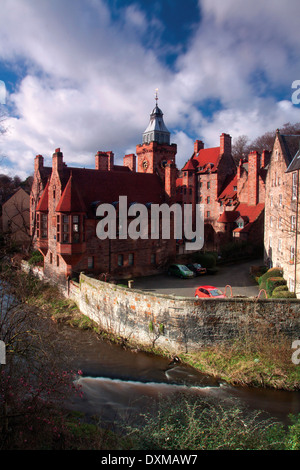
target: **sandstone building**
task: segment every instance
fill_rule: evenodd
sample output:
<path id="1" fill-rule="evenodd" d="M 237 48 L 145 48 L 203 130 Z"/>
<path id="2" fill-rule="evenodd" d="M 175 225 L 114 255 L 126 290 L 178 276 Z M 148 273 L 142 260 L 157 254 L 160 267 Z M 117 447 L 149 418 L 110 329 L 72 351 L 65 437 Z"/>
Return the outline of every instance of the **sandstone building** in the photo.
<path id="1" fill-rule="evenodd" d="M 162 110 L 156 105 L 150 116 L 150 122 L 143 135 L 142 144 L 136 147 L 137 156 L 133 154 L 124 156 L 123 165 L 115 165 L 113 152 L 98 151 L 95 156 L 95 169 L 76 168 L 67 166 L 61 151 L 58 147 L 52 157 L 52 167 L 45 167 L 43 157 L 39 154 L 35 159 L 35 168 L 31 196 L 31 231 L 34 232 L 36 248 L 44 255 L 44 271 L 46 276 L 59 282 L 65 282 L 66 278 L 74 277 L 82 271 L 97 276 L 113 275 L 116 279 L 157 273 L 173 260 L 176 253 L 176 241 L 161 239 L 122 239 L 117 232 L 116 239 L 99 240 L 96 230 L 99 219 L 96 214 L 98 205 L 107 203 L 114 206 L 118 217 L 118 204 L 120 196 L 127 196 L 128 208 L 136 203 L 140 203 L 150 208 L 152 204 L 172 203 L 175 199 L 177 170 L 175 162 L 177 146 L 170 143 L 170 134 L 164 123 Z"/>
<path id="2" fill-rule="evenodd" d="M 299 240 L 299 219 L 298 215 L 299 211 L 299 154 L 299 136 L 283 135 L 277 130 L 271 157 L 266 184 L 265 223 L 264 243 L 265 251 L 265 261 L 268 267 L 281 267 L 283 270 L 283 275 L 287 282 L 290 291 L 296 293 L 298 298 L 300 295 L 300 280 L 299 257 L 300 253 Z"/>
<path id="3" fill-rule="evenodd" d="M 231 136 L 224 133 L 220 137 L 220 143 L 218 147 L 205 149 L 202 141 L 197 140 L 194 145 L 194 152 L 183 168 L 177 180 L 177 201 L 182 203 L 203 204 L 205 221 L 205 241 L 204 248 L 217 250 L 223 245 L 234 240 L 242 240 L 256 245 L 263 244 L 265 187 L 266 174 L 270 156 L 268 151 L 264 151 L 261 155 L 257 152 L 251 152 L 246 160 L 241 160 L 237 168 L 231 153 Z"/>
<path id="4" fill-rule="evenodd" d="M 20 187 L 2 204 L 2 230 L 5 236 L 8 236 L 10 240 L 25 249 L 29 247 L 30 243 L 29 199 L 30 199 L 28 192 Z"/>

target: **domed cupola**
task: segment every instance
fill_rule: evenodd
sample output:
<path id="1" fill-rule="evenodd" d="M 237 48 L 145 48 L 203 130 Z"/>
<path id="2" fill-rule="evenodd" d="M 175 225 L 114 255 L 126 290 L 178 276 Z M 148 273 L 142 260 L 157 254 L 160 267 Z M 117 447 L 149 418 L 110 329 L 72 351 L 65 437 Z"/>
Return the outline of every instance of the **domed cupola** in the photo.
<path id="1" fill-rule="evenodd" d="M 163 113 L 159 107 L 158 108 L 157 102 L 158 98 L 156 92 L 156 105 L 152 112 L 150 116 L 150 121 L 146 129 L 143 134 L 143 145 L 152 142 L 157 142 L 157 143 L 170 145 L 170 133 L 165 125 L 163 118 Z"/>

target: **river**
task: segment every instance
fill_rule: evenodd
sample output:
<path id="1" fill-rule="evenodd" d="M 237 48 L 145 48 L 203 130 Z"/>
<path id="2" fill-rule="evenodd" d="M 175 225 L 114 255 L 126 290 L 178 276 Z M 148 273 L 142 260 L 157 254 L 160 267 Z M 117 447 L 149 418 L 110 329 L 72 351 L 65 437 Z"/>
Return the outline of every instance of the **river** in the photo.
<path id="1" fill-rule="evenodd" d="M 74 397 L 68 405 L 71 409 L 81 411 L 89 415 L 99 415 L 103 421 L 116 421 L 133 416 L 137 417 L 141 413 L 147 411 L 152 403 L 177 393 L 190 394 L 225 401 L 239 400 L 241 404 L 253 409 L 262 410 L 286 423 L 289 412 L 295 414 L 300 413 L 300 392 L 290 392 L 242 387 L 234 387 L 203 374 L 191 367 L 178 363 L 167 358 L 148 354 L 143 352 L 135 352 L 125 349 L 121 346 L 104 341 L 91 331 L 85 331 L 62 325 L 58 328 L 63 338 L 67 343 L 72 344 L 71 362 L 74 370 L 81 370 L 82 374 L 78 376 L 77 382 L 80 386 L 83 393 L 83 398 Z"/>

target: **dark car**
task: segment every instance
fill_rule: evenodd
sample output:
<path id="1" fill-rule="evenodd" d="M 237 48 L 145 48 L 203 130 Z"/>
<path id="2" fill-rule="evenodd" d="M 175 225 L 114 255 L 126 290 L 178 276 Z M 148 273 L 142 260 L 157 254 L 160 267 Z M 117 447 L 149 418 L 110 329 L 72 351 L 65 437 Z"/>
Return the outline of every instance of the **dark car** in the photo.
<path id="1" fill-rule="evenodd" d="M 206 268 L 202 267 L 201 264 L 197 263 L 187 264 L 188 269 L 192 271 L 195 275 L 196 276 L 206 274 L 207 271 Z"/>
<path id="2" fill-rule="evenodd" d="M 193 272 L 188 269 L 185 265 L 178 264 L 174 264 L 170 266 L 169 265 L 168 274 L 169 275 L 173 275 L 182 278 L 190 278 L 194 276 Z"/>

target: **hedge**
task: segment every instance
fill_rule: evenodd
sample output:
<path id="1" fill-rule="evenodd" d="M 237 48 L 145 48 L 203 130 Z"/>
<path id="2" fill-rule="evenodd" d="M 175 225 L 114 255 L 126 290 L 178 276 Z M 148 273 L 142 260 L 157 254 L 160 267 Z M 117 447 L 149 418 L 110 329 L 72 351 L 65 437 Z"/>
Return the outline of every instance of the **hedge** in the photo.
<path id="1" fill-rule="evenodd" d="M 296 294 L 294 292 L 286 291 L 276 291 L 278 292 L 273 292 L 272 297 L 273 298 L 296 298 Z"/>
<path id="2" fill-rule="evenodd" d="M 284 285 L 280 285 L 274 288 L 273 293 L 274 296 L 274 293 L 285 291 L 288 291 L 289 290 L 287 285 L 286 284 Z"/>
<path id="3" fill-rule="evenodd" d="M 268 271 L 261 276 L 259 277 L 258 282 L 261 289 L 267 289 L 266 283 L 269 278 L 272 277 L 282 277 L 283 272 L 281 268 L 270 268 Z"/>
<path id="4" fill-rule="evenodd" d="M 266 290 L 269 298 L 270 296 L 271 298 L 274 289 L 279 286 L 283 286 L 286 285 L 286 281 L 283 277 L 279 276 L 277 277 L 271 277 L 266 280 Z"/>
<path id="5" fill-rule="evenodd" d="M 201 266 L 206 268 L 208 269 L 212 269 L 216 267 L 216 258 L 214 254 L 210 253 L 195 253 L 193 257 L 194 262 L 201 264 Z"/>

